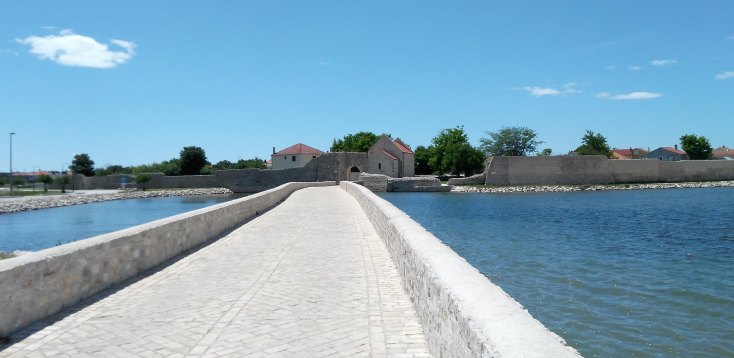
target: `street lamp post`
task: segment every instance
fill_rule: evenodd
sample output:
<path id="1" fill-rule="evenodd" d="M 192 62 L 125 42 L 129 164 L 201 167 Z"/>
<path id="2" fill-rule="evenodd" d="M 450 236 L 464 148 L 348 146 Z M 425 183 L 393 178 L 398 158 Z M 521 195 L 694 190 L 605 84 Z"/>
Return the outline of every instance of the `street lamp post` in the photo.
<path id="1" fill-rule="evenodd" d="M 15 136 L 15 132 L 10 132 L 10 168 L 9 172 L 10 192 L 10 196 L 14 195 L 13 194 L 13 190 L 12 163 L 12 139 L 14 134 Z"/>

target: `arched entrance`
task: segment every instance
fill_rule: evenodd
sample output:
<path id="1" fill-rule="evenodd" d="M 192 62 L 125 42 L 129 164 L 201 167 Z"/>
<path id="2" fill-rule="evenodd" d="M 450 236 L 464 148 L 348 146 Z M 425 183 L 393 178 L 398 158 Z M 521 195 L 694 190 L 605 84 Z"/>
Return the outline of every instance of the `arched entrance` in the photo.
<path id="1" fill-rule="evenodd" d="M 361 171 L 358 167 L 354 166 L 350 169 L 349 173 L 349 177 L 348 175 L 350 181 L 355 181 L 359 180 L 359 175 Z"/>

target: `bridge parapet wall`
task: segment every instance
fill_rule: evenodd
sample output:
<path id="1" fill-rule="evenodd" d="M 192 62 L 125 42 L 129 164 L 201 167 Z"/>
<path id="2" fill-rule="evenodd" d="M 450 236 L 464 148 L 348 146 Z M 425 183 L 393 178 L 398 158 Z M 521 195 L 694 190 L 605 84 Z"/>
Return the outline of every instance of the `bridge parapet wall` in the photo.
<path id="1" fill-rule="evenodd" d="M 412 300 L 426 335 L 431 353 L 438 357 L 580 357 L 573 348 L 566 346 L 562 339 L 545 327 L 526 312 L 523 307 L 430 233 L 397 208 L 360 185 L 343 181 L 340 186 L 354 197 L 368 216 L 379 236 L 383 239 L 402 278 L 404 286 Z"/>
<path id="2" fill-rule="evenodd" d="M 306 187 L 336 185 L 334 181 L 314 183 L 290 183 L 243 198 L 166 218 L 111 233 L 0 261 L 0 315 L 0 337 L 4 337 L 16 330 L 57 312 L 79 301 L 169 260 L 183 253 L 218 237 L 242 223 L 275 206 L 295 191 Z"/>

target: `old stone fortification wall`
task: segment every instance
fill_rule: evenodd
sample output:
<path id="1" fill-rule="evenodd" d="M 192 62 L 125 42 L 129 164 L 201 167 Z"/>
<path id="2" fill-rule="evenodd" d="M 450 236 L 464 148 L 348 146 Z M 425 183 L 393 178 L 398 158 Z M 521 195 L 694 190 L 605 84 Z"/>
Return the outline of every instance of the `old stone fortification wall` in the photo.
<path id="1" fill-rule="evenodd" d="M 390 191 L 399 192 L 429 192 L 451 191 L 451 186 L 442 186 L 440 181 L 436 178 L 430 177 L 405 177 L 403 178 L 389 178 L 388 183 Z"/>
<path id="2" fill-rule="evenodd" d="M 449 185 L 478 185 L 485 184 L 486 178 L 485 172 L 479 174 L 473 175 L 469 177 L 461 178 L 451 178 L 447 181 Z"/>
<path id="3" fill-rule="evenodd" d="M 385 175 L 379 174 L 360 173 L 359 182 L 368 189 L 374 192 L 447 192 L 451 190 L 451 186 L 443 186 L 437 178 L 429 177 L 415 177 L 393 178 Z"/>
<path id="4" fill-rule="evenodd" d="M 111 233 L 0 261 L 0 296 L 2 303 L 0 307 L 0 338 L 35 321 L 55 313 L 81 300 L 160 264 L 188 250 L 215 238 L 249 219 L 281 202 L 293 192 L 305 187 L 336 185 L 335 181 L 315 183 L 291 183 L 243 198 L 170 217 Z"/>
<path id="5" fill-rule="evenodd" d="M 554 156 L 550 157 L 495 157 L 485 171 L 486 179 L 485 183 L 491 185 L 582 185 L 622 183 L 671 182 L 692 181 L 707 181 L 734 180 L 734 161 L 715 160 L 670 162 L 657 160 L 611 160 L 601 156 Z"/>
<path id="6" fill-rule="evenodd" d="M 397 208 L 372 193 L 366 188 L 350 182 L 343 182 L 339 185 L 354 197 L 368 216 L 379 236 L 383 239 L 402 277 L 404 286 L 416 308 L 432 354 L 438 357 L 579 357 L 577 352 L 563 343 L 562 339 L 550 331 L 526 312 L 523 307 L 430 233 Z"/>
<path id="7" fill-rule="evenodd" d="M 339 153 L 328 153 L 312 160 L 303 167 L 278 170 L 267 170 L 249 169 L 216 171 L 214 175 L 168 176 L 158 173 L 147 174 L 152 178 L 146 185 L 146 189 L 195 188 L 203 188 L 224 187 L 236 192 L 252 193 L 270 189 L 286 183 L 293 182 L 337 181 L 349 180 L 349 173 L 352 167 L 356 167 L 360 171 L 368 170 L 369 166 L 366 153 L 357 153 L 341 152 Z M 129 184 L 135 184 L 135 176 L 121 175 L 86 177 L 82 175 L 74 175 L 73 179 L 74 189 L 115 189 L 120 188 L 121 177 L 126 177 Z"/>

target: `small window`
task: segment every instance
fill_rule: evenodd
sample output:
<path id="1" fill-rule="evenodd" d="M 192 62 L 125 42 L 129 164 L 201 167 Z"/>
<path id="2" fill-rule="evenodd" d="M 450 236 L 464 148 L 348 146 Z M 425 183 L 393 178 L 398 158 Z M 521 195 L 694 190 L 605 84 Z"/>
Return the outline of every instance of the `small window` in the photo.
<path id="1" fill-rule="evenodd" d="M 283 158 L 287 160 L 287 156 L 283 156 L 285 157 Z"/>
<path id="2" fill-rule="evenodd" d="M 296 156 L 292 156 L 292 161 L 296 161 Z"/>
<path id="3" fill-rule="evenodd" d="M 381 170 L 382 168 L 381 167 L 381 163 L 378 163 L 378 169 Z"/>
<path id="4" fill-rule="evenodd" d="M 315 155 L 311 157 L 314 159 L 317 157 Z"/>

